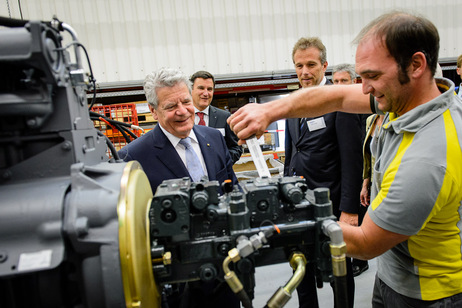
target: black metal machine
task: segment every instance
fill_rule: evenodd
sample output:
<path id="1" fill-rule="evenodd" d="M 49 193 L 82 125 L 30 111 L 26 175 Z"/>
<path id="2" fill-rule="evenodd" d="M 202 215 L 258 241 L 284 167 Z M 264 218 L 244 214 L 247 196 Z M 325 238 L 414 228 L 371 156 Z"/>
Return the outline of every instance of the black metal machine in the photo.
<path id="1" fill-rule="evenodd" d="M 149 217 L 152 246 L 153 267 L 156 281 L 160 284 L 197 280 L 208 281 L 216 279 L 224 279 L 240 298 L 245 307 L 251 307 L 251 301 L 254 297 L 254 268 L 260 266 L 290 261 L 295 274 L 286 286 L 278 290 L 268 302 L 268 307 L 281 307 L 288 301 L 303 277 L 306 262 L 316 263 L 319 275 L 318 282 L 332 281 L 331 248 L 339 259 L 344 254 L 340 251 L 345 248 L 341 231 L 333 218 L 328 189 L 321 188 L 308 192 L 304 179 L 297 177 L 284 177 L 282 178 L 260 178 L 240 182 L 242 189 L 223 183 L 223 196 L 218 195 L 219 184 L 215 181 L 192 183 L 188 178 L 164 181 L 159 187 L 152 201 Z M 337 258 L 335 274 L 344 265 L 340 265 Z M 235 272 L 228 269 L 231 262 L 235 263 Z"/>
<path id="2" fill-rule="evenodd" d="M 81 46 L 73 29 L 68 25 L 55 20 L 48 22 L 1 19 L 0 40 L 0 161 L 0 307 L 159 307 L 162 288 L 174 283 L 201 280 L 224 279 L 248 308 L 254 295 L 254 267 L 290 261 L 294 271 L 294 277 L 268 301 L 268 307 L 283 307 L 303 276 L 305 262 L 315 262 L 319 270 L 319 282 L 345 277 L 345 247 L 341 230 L 333 218 L 328 189 L 307 190 L 301 178 L 261 178 L 241 183 L 241 188 L 223 183 L 223 195 L 218 194 L 219 183 L 205 180 L 193 184 L 187 179 L 168 180 L 161 184 L 154 197 L 146 176 L 137 162 L 124 163 L 107 157 L 107 141 L 94 127 L 89 115 L 86 93 L 90 89 L 79 52 Z M 63 46 L 63 35 L 68 33 L 73 41 L 67 46 Z"/>

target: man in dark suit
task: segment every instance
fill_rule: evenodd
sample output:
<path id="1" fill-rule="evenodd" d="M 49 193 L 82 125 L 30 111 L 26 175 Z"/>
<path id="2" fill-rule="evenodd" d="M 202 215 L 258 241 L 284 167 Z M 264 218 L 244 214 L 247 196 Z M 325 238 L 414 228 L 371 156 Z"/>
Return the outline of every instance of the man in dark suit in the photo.
<path id="1" fill-rule="evenodd" d="M 332 80 L 334 85 L 351 84 L 356 84 L 356 76 L 355 69 L 354 65 L 345 63 L 343 64 L 339 64 L 333 67 L 332 72 Z M 354 258 L 352 260 L 353 273 L 354 277 L 358 276 L 369 268 L 367 260 L 362 260 Z M 364 139 L 366 132 L 366 120 L 369 115 L 363 114 L 365 115 L 360 115 L 362 132 L 362 142 L 364 145 Z M 361 224 L 367 209 L 365 206 L 360 206 L 358 212 L 358 225 Z"/>
<path id="2" fill-rule="evenodd" d="M 215 80 L 213 75 L 206 71 L 198 71 L 192 75 L 190 79 L 192 83 L 192 96 L 195 109 L 195 124 L 212 127 L 220 131 L 224 137 L 233 162 L 234 163 L 240 158 L 243 151 L 242 147 L 238 143 L 238 138 L 230 128 L 227 122 L 228 117 L 231 116 L 229 112 L 210 105 L 212 101 L 215 87 Z"/>
<path id="3" fill-rule="evenodd" d="M 124 161 L 137 160 L 141 165 L 147 175 L 154 193 L 163 180 L 180 178 L 189 176 L 185 158 L 185 148 L 179 143 L 182 138 L 190 137 L 194 149 L 197 153 L 203 167 L 204 175 L 208 176 L 209 180 L 218 180 L 220 183 L 228 179 L 232 180 L 234 184 L 238 183 L 232 168 L 232 161 L 224 139 L 217 130 L 206 127 L 194 125 L 194 108 L 191 96 L 191 87 L 188 79 L 182 79 L 183 75 L 180 71 L 165 69 L 148 75 L 144 83 L 144 88 L 151 113 L 158 123 L 154 129 L 130 143 L 119 151 L 119 155 Z M 156 82 L 164 86 L 156 88 Z"/>
<path id="4" fill-rule="evenodd" d="M 119 155 L 124 161 L 137 160 L 143 168 L 150 182 L 154 193 L 163 180 L 180 178 L 189 176 L 194 180 L 196 172 L 192 170 L 188 156 L 188 149 L 191 145 L 195 153 L 195 169 L 201 169 L 202 175 L 208 176 L 209 180 L 216 180 L 221 183 L 230 178 L 233 184 L 237 184 L 237 179 L 232 168 L 233 164 L 225 142 L 220 132 L 215 129 L 204 126 L 194 125 L 194 108 L 191 93 L 191 84 L 188 78 L 181 71 L 173 69 L 162 69 L 147 75 L 144 82 L 144 89 L 151 113 L 158 122 L 155 128 L 127 145 L 119 151 Z M 197 282 L 177 285 L 179 294 L 175 293 L 167 299 L 169 307 L 219 307 L 240 308 L 240 302 L 225 282 L 212 281 L 207 283 Z M 189 138 L 191 144 L 184 146 L 182 141 Z"/>
<path id="5" fill-rule="evenodd" d="M 359 115 L 334 112 L 316 118 L 286 119 L 285 158 L 284 175 L 289 176 L 295 175 L 304 177 L 310 189 L 321 187 L 326 187 L 330 189 L 333 211 L 339 220 L 357 226 L 358 222 L 359 198 L 362 180 L 362 140 L 361 121 Z M 301 38 L 294 46 L 292 56 L 299 82 L 303 88 L 331 84 L 324 75 L 328 65 L 326 58 L 326 48 L 318 37 L 311 38 Z M 318 307 L 314 268 L 308 265 L 307 272 L 304 279 L 297 289 L 300 307 Z M 354 282 L 351 263 L 347 261 L 348 295 L 351 308 L 354 301 Z"/>

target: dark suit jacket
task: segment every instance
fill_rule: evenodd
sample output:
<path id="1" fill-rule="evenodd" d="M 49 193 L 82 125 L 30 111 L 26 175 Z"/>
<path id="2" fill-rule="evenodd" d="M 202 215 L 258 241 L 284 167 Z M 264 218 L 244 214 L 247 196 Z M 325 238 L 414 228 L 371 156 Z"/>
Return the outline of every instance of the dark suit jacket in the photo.
<path id="1" fill-rule="evenodd" d="M 238 138 L 231 129 L 227 122 L 228 117 L 231 115 L 228 111 L 223 110 L 210 105 L 209 108 L 209 126 L 216 128 L 225 128 L 225 136 L 224 136 L 228 150 L 229 150 L 233 163 L 235 163 L 241 156 L 243 151 L 242 147 L 238 143 Z"/>
<path id="2" fill-rule="evenodd" d="M 330 189 L 334 214 L 339 218 L 341 211 L 358 214 L 360 201 L 359 197 L 362 183 L 362 140 L 363 136 L 360 115 L 336 112 L 323 115 L 326 127 L 313 131 L 305 130 L 304 134 L 300 137 L 299 119 L 286 119 L 285 162 L 284 174 L 288 176 L 294 175 L 303 176 L 306 180 L 309 188 L 326 187 Z M 316 118 L 308 118 L 308 121 Z"/>
<path id="3" fill-rule="evenodd" d="M 137 160 L 141 165 L 149 180 L 154 194 L 163 180 L 189 177 L 189 172 L 175 149 L 158 125 L 155 128 L 139 138 L 133 141 L 121 149 L 118 153 L 121 159 L 125 161 Z M 237 184 L 237 179 L 232 168 L 232 161 L 224 140 L 220 132 L 215 129 L 203 126 L 195 125 L 193 128 L 199 143 L 201 150 L 207 169 L 209 180 L 217 180 L 221 183 L 228 179 L 232 180 L 233 184 Z"/>

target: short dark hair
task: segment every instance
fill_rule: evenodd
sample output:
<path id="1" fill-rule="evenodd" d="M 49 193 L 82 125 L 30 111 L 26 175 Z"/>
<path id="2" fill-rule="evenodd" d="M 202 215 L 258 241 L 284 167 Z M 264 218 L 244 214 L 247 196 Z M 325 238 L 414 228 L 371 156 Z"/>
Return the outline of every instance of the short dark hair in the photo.
<path id="1" fill-rule="evenodd" d="M 194 84 L 195 79 L 199 78 L 206 79 L 212 79 L 214 87 L 215 87 L 215 81 L 214 76 L 210 73 L 206 71 L 197 71 L 197 72 L 193 74 L 190 78 L 191 83 Z"/>
<path id="2" fill-rule="evenodd" d="M 460 68 L 461 68 L 462 64 L 462 53 L 457 59 L 457 67 Z"/>
<path id="3" fill-rule="evenodd" d="M 377 18 L 368 24 L 353 41 L 358 44 L 365 38 L 371 36 L 382 39 L 391 56 L 395 59 L 398 64 L 401 73 L 404 73 L 404 77 L 408 79 L 406 72 L 407 67 L 410 65 L 412 57 L 416 52 L 422 52 L 425 56 L 433 77 L 436 70 L 440 45 L 439 44 L 440 39 L 437 29 L 433 23 L 424 17 L 410 14 L 405 12 L 393 11 Z"/>

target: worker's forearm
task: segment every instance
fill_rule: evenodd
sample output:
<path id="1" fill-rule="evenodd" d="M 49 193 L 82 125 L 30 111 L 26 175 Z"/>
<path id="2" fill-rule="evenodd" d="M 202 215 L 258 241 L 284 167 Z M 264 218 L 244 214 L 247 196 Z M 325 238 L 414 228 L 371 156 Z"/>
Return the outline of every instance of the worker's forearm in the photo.
<path id="1" fill-rule="evenodd" d="M 312 87 L 299 90 L 284 98 L 275 102 L 271 107 L 272 113 L 269 115 L 273 121 L 286 118 L 317 117 L 331 112 L 338 111 L 353 113 L 370 113 L 369 97 L 363 94 L 360 85 L 346 85 L 348 86 L 324 87 Z"/>
<path id="2" fill-rule="evenodd" d="M 377 256 L 375 255 L 371 255 L 367 248 L 365 250 L 364 235 L 360 227 L 350 225 L 346 223 L 342 222 L 338 222 L 342 229 L 344 240 L 346 244 L 347 248 L 347 256 L 351 257 L 364 260 L 368 260 Z"/>

